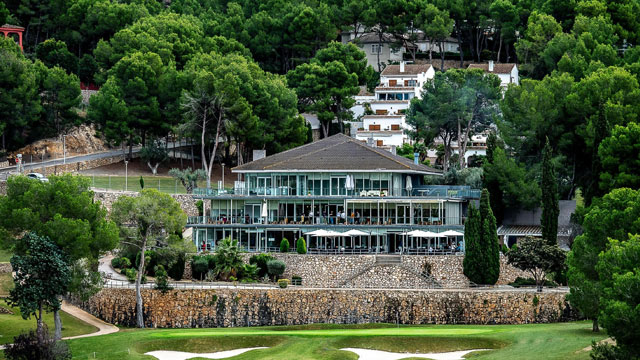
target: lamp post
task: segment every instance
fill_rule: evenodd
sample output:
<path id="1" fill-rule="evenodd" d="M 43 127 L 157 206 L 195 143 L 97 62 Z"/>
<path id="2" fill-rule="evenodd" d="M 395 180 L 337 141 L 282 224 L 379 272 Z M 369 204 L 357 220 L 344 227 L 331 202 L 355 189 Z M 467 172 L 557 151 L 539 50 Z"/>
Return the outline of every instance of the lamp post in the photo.
<path id="1" fill-rule="evenodd" d="M 66 135 L 62 135 L 63 139 L 63 164 L 66 164 Z"/>
<path id="2" fill-rule="evenodd" d="M 128 191 L 128 161 L 126 160 L 124 160 L 125 166 L 125 191 Z"/>
<path id="3" fill-rule="evenodd" d="M 225 188 L 224 177 L 225 174 L 224 173 L 225 164 L 223 163 L 221 163 L 222 171 L 222 189 L 224 189 Z"/>

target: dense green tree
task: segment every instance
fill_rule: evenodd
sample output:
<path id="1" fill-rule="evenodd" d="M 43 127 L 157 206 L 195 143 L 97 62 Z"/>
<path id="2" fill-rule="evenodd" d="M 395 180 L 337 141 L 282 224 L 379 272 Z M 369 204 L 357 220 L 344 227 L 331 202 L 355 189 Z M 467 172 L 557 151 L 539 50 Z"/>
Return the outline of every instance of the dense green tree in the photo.
<path id="1" fill-rule="evenodd" d="M 493 0 L 489 9 L 491 17 L 499 28 L 499 43 L 496 57 L 496 61 L 500 62 L 502 52 L 503 44 L 507 45 L 506 48 L 506 62 L 510 62 L 510 49 L 509 45 L 513 44 L 516 38 L 516 33 L 520 20 L 518 9 L 516 5 L 517 1 L 505 0 Z"/>
<path id="2" fill-rule="evenodd" d="M 531 274 L 536 283 L 538 292 L 541 292 L 546 279 L 546 275 L 564 263 L 566 256 L 565 252 L 559 248 L 557 244 L 550 244 L 546 239 L 542 238 L 527 237 L 525 240 L 519 241 L 516 247 L 508 252 L 508 263 L 518 268 Z"/>
<path id="3" fill-rule="evenodd" d="M 608 192 L 616 188 L 627 187 L 635 189 L 640 188 L 640 125 L 634 122 L 630 122 L 627 126 L 616 125 L 612 132 L 611 136 L 604 139 L 598 149 L 598 156 L 602 166 L 602 171 L 600 174 L 600 191 Z"/>
<path id="4" fill-rule="evenodd" d="M 555 173 L 554 165 L 552 162 L 552 149 L 548 139 L 543 150 L 541 187 L 542 197 L 541 205 L 542 211 L 540 222 L 542 227 L 542 238 L 551 246 L 557 245 L 558 220 L 559 212 L 559 204 L 557 180 Z"/>
<path id="5" fill-rule="evenodd" d="M 627 239 L 628 234 L 635 234 L 640 233 L 640 192 L 626 188 L 613 190 L 601 198 L 596 198 L 588 209 L 582 221 L 584 233 L 576 238 L 568 257 L 568 281 L 570 288 L 569 301 L 587 317 L 593 320 L 593 331 L 598 331 L 599 314 L 602 309 L 600 302 L 600 297 L 603 292 L 603 284 L 596 268 L 599 254 L 606 250 L 609 238 L 616 239 L 622 241 Z"/>
<path id="6" fill-rule="evenodd" d="M 434 79 L 427 81 L 424 87 L 421 99 L 417 98 L 412 99 L 407 115 L 407 123 L 410 127 L 408 134 L 414 141 L 430 146 L 435 138 L 439 137 L 443 140 L 445 149 L 445 157 L 443 167 L 446 173 L 449 166 L 448 162 L 452 154 L 452 142 L 456 140 L 460 144 L 459 153 L 465 154 L 469 140 L 474 132 L 481 131 L 489 127 L 499 115 L 497 101 L 501 98 L 500 81 L 498 77 L 492 74 L 487 74 L 478 69 L 468 70 L 451 69 L 444 73 L 436 73 Z M 465 157 L 460 155 L 458 165 L 461 170 L 466 166 Z"/>
<path id="7" fill-rule="evenodd" d="M 98 65 L 94 57 L 88 54 L 84 54 L 82 58 L 79 60 L 78 69 L 78 76 L 81 81 L 86 84 L 94 83 L 94 74 L 98 72 Z"/>
<path id="8" fill-rule="evenodd" d="M 284 253 L 288 253 L 290 245 L 288 240 L 285 238 L 283 238 L 280 243 L 280 252 Z"/>
<path id="9" fill-rule="evenodd" d="M 541 79 L 542 75 L 540 68 L 541 66 L 539 55 L 543 52 L 547 45 L 557 34 L 562 33 L 562 28 L 553 16 L 534 11 L 528 19 L 527 27 L 524 33 L 524 37 L 517 42 L 515 46 L 518 56 L 520 60 L 523 73 L 532 75 Z"/>
<path id="10" fill-rule="evenodd" d="M 301 237 L 297 240 L 296 245 L 296 250 L 298 254 L 305 254 L 307 253 L 307 249 L 305 239 L 302 237 Z"/>
<path id="11" fill-rule="evenodd" d="M 363 15 L 362 22 L 366 28 L 373 32 L 378 38 L 378 46 L 390 46 L 397 48 L 403 45 L 403 38 L 391 45 L 386 45 L 385 40 L 389 34 L 396 35 L 401 37 L 406 33 L 408 21 L 406 14 L 408 5 L 406 0 L 380 0 L 378 1 L 372 1 Z M 386 64 L 383 64 L 380 59 L 380 52 L 377 53 L 376 70 L 381 73 Z"/>
<path id="12" fill-rule="evenodd" d="M 630 358 L 640 357 L 640 345 L 637 340 L 640 335 L 640 270 L 637 265 L 640 258 L 640 235 L 635 234 L 622 241 L 610 240 L 606 251 L 600 253 L 596 268 L 603 285 L 600 295 L 601 310 L 600 319 L 602 326 L 606 328 L 607 332 L 616 342 L 616 347 Z"/>
<path id="13" fill-rule="evenodd" d="M 310 63 L 301 65 L 287 74 L 288 85 L 295 90 L 299 98 L 301 111 L 307 111 L 317 114 L 321 123 L 324 137 L 329 136 L 330 125 L 333 120 L 337 120 L 340 126 L 340 131 L 344 133 L 344 121 L 353 118 L 349 109 L 355 104 L 354 96 L 360 91 L 359 85 L 367 84 L 372 75 L 373 71 L 371 67 L 367 66 L 365 54 L 353 44 L 344 45 L 333 41 L 328 48 L 318 51 Z"/>
<path id="14" fill-rule="evenodd" d="M 218 277 L 223 281 L 227 281 L 231 280 L 231 277 L 238 279 L 243 263 L 242 258 L 240 255 L 240 250 L 238 246 L 238 241 L 230 238 L 226 238 L 219 242 L 216 248 L 214 256 L 215 266 L 214 271 L 217 277 Z"/>
<path id="15" fill-rule="evenodd" d="M 26 231 L 32 231 L 47 237 L 60 248 L 73 266 L 78 262 L 94 263 L 101 254 L 114 248 L 117 243 L 117 229 L 114 223 L 106 219 L 106 212 L 99 202 L 94 202 L 93 193 L 89 190 L 90 182 L 88 178 L 69 175 L 51 176 L 47 184 L 21 176 L 11 177 L 7 183 L 7 197 L 0 197 L 0 235 L 5 246 L 14 248 L 20 254 L 21 241 L 17 238 Z M 93 277 L 97 271 L 97 266 L 88 269 L 84 272 L 75 271 L 73 275 L 78 277 L 74 281 L 84 281 Z M 57 308 L 53 314 L 56 321 L 56 337 L 60 338 L 61 324 Z M 83 290 L 75 287 L 70 290 Z"/>
<path id="16" fill-rule="evenodd" d="M 6 24 L 9 16 L 9 11 L 3 1 L 1 4 L 0 2 L 0 23 L 2 24 Z"/>
<path id="17" fill-rule="evenodd" d="M 468 208 L 464 231 L 465 247 L 464 246 L 465 255 L 463 262 L 463 272 L 468 279 L 475 283 L 482 283 L 482 274 L 483 268 L 482 263 L 485 257 L 486 249 L 482 247 L 481 241 L 481 223 L 480 214 L 473 204 L 470 204 Z"/>
<path id="18" fill-rule="evenodd" d="M 111 219 L 116 223 L 120 230 L 121 245 L 132 246 L 139 250 L 140 258 L 135 284 L 136 290 L 136 326 L 141 328 L 145 327 L 142 298 L 140 286 L 145 269 L 145 251 L 156 246 L 166 245 L 180 241 L 179 235 L 186 223 L 186 215 L 182 210 L 178 202 L 169 195 L 154 189 L 143 189 L 137 197 L 121 196 L 112 206 Z"/>
<path id="19" fill-rule="evenodd" d="M 0 99 L 0 118 L 4 119 L 0 123 L 0 132 L 2 136 L 1 148 L 6 149 L 12 149 L 17 148 L 25 142 L 25 136 L 38 117 L 42 109 L 39 99 L 37 77 L 32 65 L 24 56 L 15 42 L 11 39 L 0 37 Z"/>
<path id="20" fill-rule="evenodd" d="M 99 133 L 106 139 L 112 143 L 118 145 L 125 142 L 127 139 L 131 140 L 134 135 L 134 129 L 129 121 L 130 118 L 127 104 L 124 99 L 122 89 L 119 87 L 116 78 L 111 78 L 100 89 L 98 93 L 90 98 L 89 107 L 87 114 L 87 120 L 91 123 L 95 124 Z"/>
<path id="21" fill-rule="evenodd" d="M 44 114 L 46 121 L 46 128 L 56 130 L 49 135 L 57 135 L 66 132 L 71 126 L 76 125 L 78 118 L 77 109 L 81 101 L 81 95 L 79 79 L 75 74 L 68 74 L 61 68 L 56 66 L 48 70 L 43 85 L 43 91 L 41 94 L 41 99 L 44 110 Z"/>
<path id="22" fill-rule="evenodd" d="M 67 258 L 54 243 L 44 236 L 40 236 L 30 231 L 21 239 L 19 252 L 11 258 L 11 265 L 15 273 L 14 278 L 14 287 L 10 292 L 8 303 L 12 306 L 18 306 L 23 318 L 28 319 L 33 314 L 37 321 L 37 332 L 41 333 L 43 329 L 43 311 L 50 310 L 58 311 L 62 303 L 58 295 L 66 293 L 71 277 Z"/>
<path id="23" fill-rule="evenodd" d="M 448 11 L 438 9 L 434 4 L 428 4 L 422 8 L 417 16 L 417 21 L 415 26 L 422 30 L 429 41 L 429 61 L 432 62 L 432 53 L 435 45 L 437 44 L 441 58 L 441 66 L 440 70 L 444 72 L 444 62 L 445 52 L 442 45 L 444 40 L 452 34 L 454 22 L 449 16 Z"/>
<path id="24" fill-rule="evenodd" d="M 44 63 L 48 67 L 52 68 L 58 66 L 69 73 L 77 73 L 78 69 L 78 58 L 69 51 L 65 42 L 54 39 L 49 39 L 37 45 L 36 50 L 36 57 Z"/>

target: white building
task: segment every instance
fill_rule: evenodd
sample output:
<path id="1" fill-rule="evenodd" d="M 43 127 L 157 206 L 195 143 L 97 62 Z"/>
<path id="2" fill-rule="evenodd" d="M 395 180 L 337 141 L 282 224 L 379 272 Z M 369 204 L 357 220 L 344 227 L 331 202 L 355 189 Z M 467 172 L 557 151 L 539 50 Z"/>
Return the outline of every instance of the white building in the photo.
<path id="1" fill-rule="evenodd" d="M 506 90 L 509 84 L 519 85 L 519 72 L 516 63 L 501 63 L 495 64 L 494 61 L 489 61 L 488 63 L 476 64 L 470 64 L 468 68 L 471 69 L 481 69 L 486 72 L 491 73 L 497 75 L 500 79 L 503 90 Z"/>
<path id="2" fill-rule="evenodd" d="M 482 134 L 473 135 L 470 140 L 468 144 L 464 155 L 466 164 L 468 164 L 471 157 L 476 156 L 486 156 L 487 143 L 487 139 L 488 135 L 485 133 L 480 133 Z M 430 161 L 431 164 L 437 164 L 437 149 L 438 145 L 443 145 L 443 140 L 439 137 L 434 140 L 434 146 L 427 151 L 427 157 Z M 457 141 L 453 141 L 451 144 L 452 152 L 454 154 L 459 154 L 460 150 Z"/>
<path id="3" fill-rule="evenodd" d="M 382 72 L 380 76 L 380 85 L 376 88 L 372 100 L 370 96 L 355 100 L 361 102 L 352 109 L 355 112 L 370 113 L 361 117 L 361 124 L 352 134 L 356 139 L 369 142 L 376 146 L 389 149 L 400 146 L 409 140 L 404 131 L 407 127 L 404 114 L 409 107 L 411 99 L 421 95 L 421 90 L 427 80 L 432 79 L 435 74 L 433 66 L 429 64 L 421 65 L 406 64 L 400 61 L 400 65 L 389 65 Z M 371 100 L 367 104 L 364 99 Z M 368 106 L 370 110 L 364 108 Z"/>

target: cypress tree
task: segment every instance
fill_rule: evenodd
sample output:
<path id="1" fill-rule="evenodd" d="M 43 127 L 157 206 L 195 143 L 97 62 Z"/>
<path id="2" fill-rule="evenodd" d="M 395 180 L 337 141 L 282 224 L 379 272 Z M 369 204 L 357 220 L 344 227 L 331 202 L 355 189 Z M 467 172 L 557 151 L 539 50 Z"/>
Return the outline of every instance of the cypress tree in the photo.
<path id="1" fill-rule="evenodd" d="M 463 272 L 468 279 L 475 283 L 483 283 L 482 274 L 483 250 L 480 243 L 481 220 L 479 212 L 471 202 L 468 209 L 464 235 L 465 243 L 465 256 L 463 260 Z"/>
<path id="2" fill-rule="evenodd" d="M 551 161 L 552 155 L 552 150 L 547 137 L 543 152 L 541 185 L 542 193 L 542 212 L 541 217 L 542 237 L 548 244 L 552 246 L 557 244 L 557 236 L 559 209 L 558 190 L 558 186 L 554 168 Z"/>
<path id="3" fill-rule="evenodd" d="M 483 189 L 480 202 L 480 216 L 482 225 L 481 240 L 481 245 L 484 250 L 485 260 L 484 258 L 483 280 L 482 284 L 495 284 L 499 278 L 500 270 L 500 258 L 497 233 L 496 219 L 492 211 L 490 203 L 490 195 L 487 189 Z"/>

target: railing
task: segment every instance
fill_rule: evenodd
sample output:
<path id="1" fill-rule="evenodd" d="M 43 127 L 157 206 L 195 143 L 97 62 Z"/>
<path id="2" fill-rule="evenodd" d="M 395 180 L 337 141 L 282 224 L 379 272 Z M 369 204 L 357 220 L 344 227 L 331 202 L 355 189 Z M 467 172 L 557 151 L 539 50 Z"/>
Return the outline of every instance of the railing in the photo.
<path id="1" fill-rule="evenodd" d="M 298 225 L 321 226 L 327 225 L 334 226 L 373 226 L 396 225 L 411 227 L 418 226 L 464 225 L 466 217 L 434 217 L 414 218 L 411 224 L 408 217 L 402 222 L 395 217 L 390 217 L 364 216 L 354 217 L 348 216 L 344 218 L 336 216 L 306 216 L 289 217 L 285 216 L 270 216 L 266 218 L 257 218 L 246 215 L 229 216 L 223 215 L 217 216 L 189 216 L 186 223 L 191 224 L 228 225 L 236 224 L 245 225 L 263 225 L 267 224 L 276 225 Z"/>
<path id="2" fill-rule="evenodd" d="M 194 195 L 208 196 L 226 196 L 233 195 L 256 196 L 325 196 L 348 197 L 385 197 L 394 196 L 392 190 L 388 189 L 358 188 L 350 190 L 340 189 L 338 194 L 324 193 L 331 191 L 328 189 L 308 189 L 304 191 L 286 186 L 274 187 L 261 187 L 251 188 L 240 186 L 233 189 L 218 189 L 196 188 L 193 192 Z M 409 191 L 405 189 L 401 190 L 400 196 L 440 198 L 466 198 L 479 199 L 481 194 L 481 190 L 473 189 L 467 186 L 428 185 L 424 186 L 415 187 Z"/>

